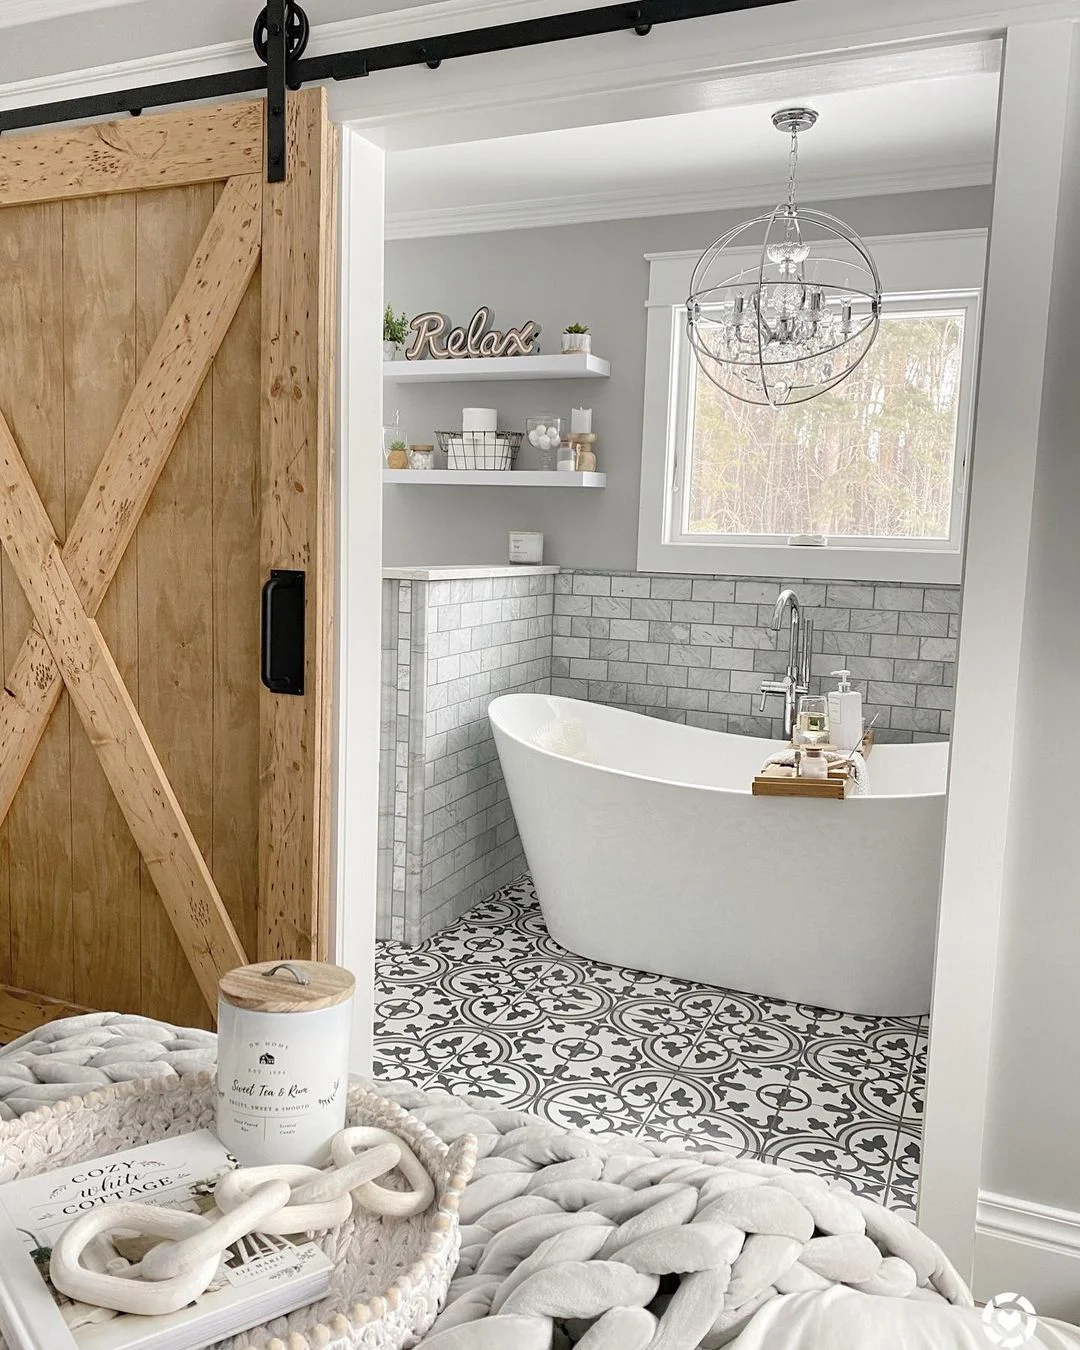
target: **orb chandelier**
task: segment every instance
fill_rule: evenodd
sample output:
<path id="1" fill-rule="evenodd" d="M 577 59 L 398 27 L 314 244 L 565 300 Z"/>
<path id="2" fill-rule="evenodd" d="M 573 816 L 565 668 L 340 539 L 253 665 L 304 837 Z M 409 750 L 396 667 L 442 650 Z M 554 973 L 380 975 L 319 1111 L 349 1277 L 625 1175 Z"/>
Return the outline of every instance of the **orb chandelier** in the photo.
<path id="1" fill-rule="evenodd" d="M 819 115 L 811 108 L 791 107 L 773 113 L 773 126 L 790 136 L 788 198 L 774 210 L 732 228 L 703 253 L 694 270 L 687 307 L 688 337 L 700 368 L 715 385 L 740 401 L 779 408 L 807 401 L 833 389 L 853 372 L 873 344 L 880 326 L 881 290 L 878 270 L 867 246 L 848 225 L 826 212 L 797 205 L 798 135 L 813 127 Z M 744 255 L 752 247 L 752 261 Z"/>

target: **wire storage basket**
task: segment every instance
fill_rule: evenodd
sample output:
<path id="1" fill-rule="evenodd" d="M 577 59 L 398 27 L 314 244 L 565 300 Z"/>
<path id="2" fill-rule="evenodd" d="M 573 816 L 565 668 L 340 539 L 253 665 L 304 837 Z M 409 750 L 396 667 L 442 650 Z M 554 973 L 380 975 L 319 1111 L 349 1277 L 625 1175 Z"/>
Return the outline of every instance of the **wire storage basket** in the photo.
<path id="1" fill-rule="evenodd" d="M 454 432 L 436 431 L 439 445 L 446 455 L 447 467 L 452 470 L 511 470 L 516 460 L 523 436 L 522 432 L 505 433 L 501 432 Z"/>

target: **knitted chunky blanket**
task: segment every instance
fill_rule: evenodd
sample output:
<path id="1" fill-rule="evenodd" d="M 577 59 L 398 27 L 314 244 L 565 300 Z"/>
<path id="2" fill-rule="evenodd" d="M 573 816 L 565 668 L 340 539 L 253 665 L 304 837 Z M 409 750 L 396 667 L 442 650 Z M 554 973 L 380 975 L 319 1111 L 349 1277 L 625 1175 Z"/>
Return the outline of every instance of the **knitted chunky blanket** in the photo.
<path id="1" fill-rule="evenodd" d="M 970 1293 L 939 1247 L 907 1220 L 825 1179 L 721 1153 L 687 1154 L 674 1145 L 570 1132 L 526 1113 L 390 1082 L 368 1085 L 399 1103 L 447 1142 L 475 1134 L 479 1161 L 460 1205 L 461 1259 L 443 1311 L 423 1341 L 423 1350 L 707 1350 L 734 1344 L 740 1350 L 864 1350 L 903 1346 L 905 1350 L 979 1350 L 988 1344 Z M 10 1115 L 123 1078 L 177 1073 L 212 1063 L 214 1038 L 133 1018 L 96 1014 L 45 1027 L 0 1051 L 0 1114 Z M 1080 1341 L 1045 1327 L 1028 1344 L 1035 1350 L 1080 1350 Z"/>
<path id="2" fill-rule="evenodd" d="M 469 1132 L 479 1139 L 479 1161 L 460 1205 L 462 1256 L 443 1311 L 424 1343 L 424 1350 L 539 1350 L 576 1345 L 582 1350 L 707 1350 L 731 1344 L 770 1299 L 843 1285 L 863 1295 L 971 1307 L 971 1295 L 938 1246 L 908 1221 L 823 1179 L 723 1153 L 687 1154 L 675 1146 L 572 1133 L 524 1112 L 494 1109 L 441 1093 L 381 1083 L 377 1090 L 394 1099 L 447 1141 Z"/>
<path id="3" fill-rule="evenodd" d="M 11 1119 L 34 1109 L 77 1096 L 114 1083 L 175 1076 L 214 1068 L 216 1061 L 216 1035 L 199 1029 L 180 1029 L 142 1017 L 100 1011 L 47 1024 L 0 1049 L 0 1119 Z"/>

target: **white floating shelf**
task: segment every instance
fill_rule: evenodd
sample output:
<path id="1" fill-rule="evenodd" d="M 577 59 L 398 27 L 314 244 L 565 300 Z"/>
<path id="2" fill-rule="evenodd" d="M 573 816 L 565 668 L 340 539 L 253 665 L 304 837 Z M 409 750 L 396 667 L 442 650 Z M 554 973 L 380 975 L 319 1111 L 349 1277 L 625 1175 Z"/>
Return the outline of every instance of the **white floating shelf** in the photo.
<path id="1" fill-rule="evenodd" d="M 561 488 L 605 488 L 607 475 L 603 472 L 452 470 L 383 470 L 383 483 L 417 486 L 487 486 Z"/>
<path id="2" fill-rule="evenodd" d="M 444 360 L 394 361 L 382 363 L 384 378 L 397 383 L 508 380 L 607 378 L 610 373 L 610 363 L 590 354 L 558 354 L 514 357 L 449 358 Z"/>

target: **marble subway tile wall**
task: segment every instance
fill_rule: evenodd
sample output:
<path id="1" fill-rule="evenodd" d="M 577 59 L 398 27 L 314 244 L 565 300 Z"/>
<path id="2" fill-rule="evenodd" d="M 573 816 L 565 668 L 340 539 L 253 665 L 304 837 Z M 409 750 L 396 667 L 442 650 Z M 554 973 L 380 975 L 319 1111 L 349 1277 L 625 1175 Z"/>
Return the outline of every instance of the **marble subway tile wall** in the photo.
<path id="1" fill-rule="evenodd" d="M 527 869 L 487 717 L 489 700 L 503 692 L 548 692 L 608 704 L 708 729 L 777 738 L 782 734 L 776 699 L 765 716 L 758 713 L 760 682 L 787 668 L 787 634 L 770 631 L 773 604 L 782 585 L 792 584 L 815 624 L 811 691 L 833 688 L 832 669 L 848 668 L 881 741 L 919 741 L 946 738 L 951 730 L 960 603 L 960 587 L 650 575 L 628 572 L 554 569 L 541 573 L 435 580 L 392 579 L 384 582 L 378 935 L 413 944 L 423 941 Z"/>
<path id="2" fill-rule="evenodd" d="M 791 585 L 814 622 L 811 693 L 835 687 L 830 671 L 846 667 L 863 696 L 866 721 L 877 715 L 875 734 L 883 741 L 905 742 L 941 739 L 951 732 L 960 603 L 960 587 L 676 576 L 565 569 L 555 580 L 552 693 L 610 704 L 708 729 L 769 737 L 782 735 L 777 699 L 770 699 L 765 716 L 758 713 L 761 681 L 785 671 L 788 657 L 787 630 L 775 635 L 770 628 L 773 605 L 781 587 Z"/>
<path id="3" fill-rule="evenodd" d="M 500 693 L 550 691 L 553 620 L 553 576 L 551 572 L 432 580 L 384 580 L 383 677 L 378 935 L 413 944 L 423 941 L 525 870 L 526 865 L 487 717 L 487 704 Z"/>

